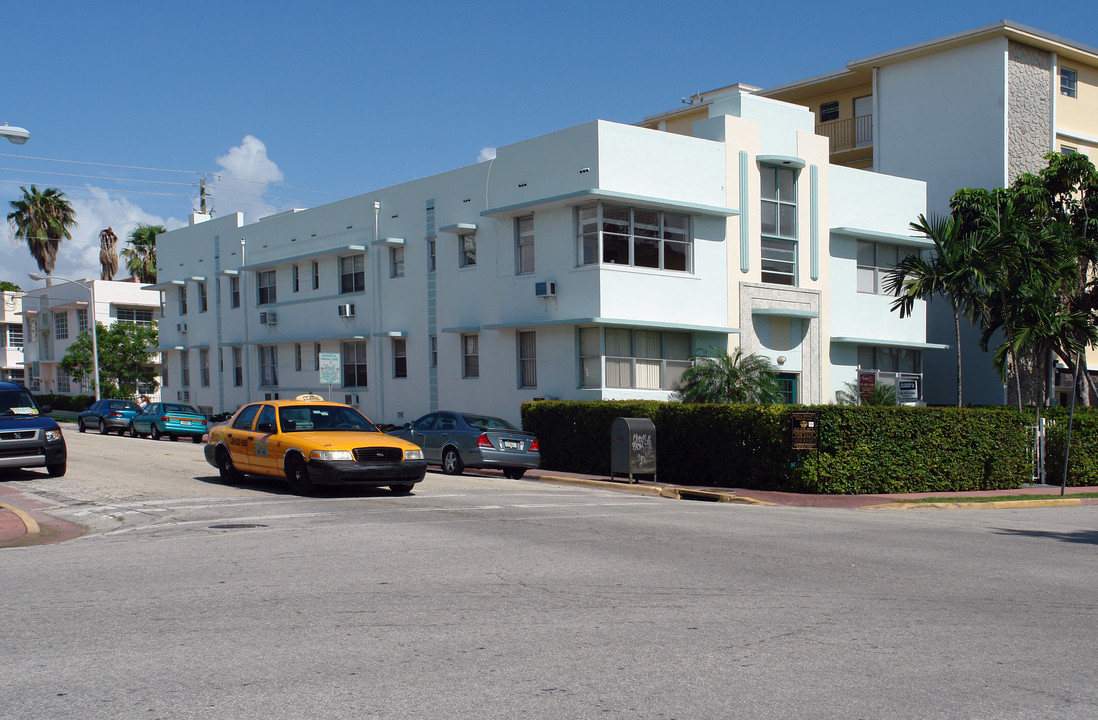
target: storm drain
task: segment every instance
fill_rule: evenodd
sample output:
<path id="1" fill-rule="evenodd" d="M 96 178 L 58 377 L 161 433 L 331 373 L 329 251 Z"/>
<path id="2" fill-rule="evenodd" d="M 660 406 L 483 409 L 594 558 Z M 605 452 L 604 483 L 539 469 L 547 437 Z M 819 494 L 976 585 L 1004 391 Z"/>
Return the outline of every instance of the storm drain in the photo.
<path id="1" fill-rule="evenodd" d="M 210 525 L 208 529 L 241 529 L 262 528 L 269 527 L 265 524 L 247 523 L 228 523 L 224 524 Z"/>

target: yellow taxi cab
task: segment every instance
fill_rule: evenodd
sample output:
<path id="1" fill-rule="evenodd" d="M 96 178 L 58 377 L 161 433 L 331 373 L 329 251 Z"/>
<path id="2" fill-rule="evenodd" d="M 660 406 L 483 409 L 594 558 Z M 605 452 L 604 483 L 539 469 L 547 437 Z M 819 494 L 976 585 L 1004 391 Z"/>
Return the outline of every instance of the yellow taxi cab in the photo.
<path id="1" fill-rule="evenodd" d="M 224 424 L 211 427 L 204 451 L 207 462 L 218 469 L 223 482 L 239 482 L 246 473 L 285 478 L 293 492 L 307 494 L 314 485 L 388 486 L 395 494 L 407 494 L 425 477 L 426 467 L 422 451 L 416 444 L 384 434 L 356 409 L 348 405 L 325 401 L 320 395 L 306 394 L 291 400 L 258 401 L 244 405 Z"/>

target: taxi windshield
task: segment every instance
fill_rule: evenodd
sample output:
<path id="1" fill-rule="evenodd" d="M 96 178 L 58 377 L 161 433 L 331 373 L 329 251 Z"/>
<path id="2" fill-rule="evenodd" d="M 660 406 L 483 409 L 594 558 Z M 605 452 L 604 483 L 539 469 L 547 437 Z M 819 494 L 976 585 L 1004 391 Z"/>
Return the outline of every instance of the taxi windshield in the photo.
<path id="1" fill-rule="evenodd" d="M 314 406 L 300 406 L 284 407 L 280 409 L 281 432 L 285 433 L 314 431 L 333 432 L 353 431 L 358 432 L 380 432 L 371 422 L 354 408 L 335 405 L 318 405 Z"/>
<path id="2" fill-rule="evenodd" d="M 0 391 L 0 416 L 23 415 L 37 415 L 39 411 L 32 397 L 28 392 L 21 390 L 9 390 L 7 391 Z"/>

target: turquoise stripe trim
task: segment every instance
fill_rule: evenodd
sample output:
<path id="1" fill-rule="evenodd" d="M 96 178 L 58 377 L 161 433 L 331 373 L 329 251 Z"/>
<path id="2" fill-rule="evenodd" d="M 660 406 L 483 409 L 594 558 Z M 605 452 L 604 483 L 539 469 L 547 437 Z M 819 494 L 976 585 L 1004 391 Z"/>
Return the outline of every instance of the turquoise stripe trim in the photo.
<path id="1" fill-rule="evenodd" d="M 740 216 L 740 270 L 746 274 L 750 269 L 750 232 L 748 175 L 749 169 L 749 154 L 745 151 L 739 151 L 739 199 L 741 211 Z"/>
<path id="2" fill-rule="evenodd" d="M 813 163 L 810 168 L 810 277 L 814 281 L 819 280 L 819 167 Z"/>

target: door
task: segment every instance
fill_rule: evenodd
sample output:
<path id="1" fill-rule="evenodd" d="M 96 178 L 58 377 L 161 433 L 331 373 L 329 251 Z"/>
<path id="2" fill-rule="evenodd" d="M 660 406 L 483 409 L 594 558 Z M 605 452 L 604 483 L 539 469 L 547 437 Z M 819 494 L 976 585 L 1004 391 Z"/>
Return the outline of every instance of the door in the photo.
<path id="1" fill-rule="evenodd" d="M 410 441 L 420 446 L 424 453 L 424 460 L 438 462 L 438 446 L 435 442 L 432 446 L 433 429 L 437 419 L 438 415 L 433 413 L 419 419 L 411 425 L 409 436 Z"/>
<path id="2" fill-rule="evenodd" d="M 256 417 L 263 406 L 256 404 L 247 407 L 237 415 L 225 437 L 234 466 L 241 472 L 254 472 L 251 459 L 254 453 L 255 434 L 252 429 Z"/>
<path id="3" fill-rule="evenodd" d="M 280 475 L 282 471 L 281 464 L 282 454 L 279 450 L 281 446 L 278 440 L 275 407 L 268 405 L 263 405 L 255 424 L 253 435 L 254 439 L 251 445 L 252 454 L 250 459 L 253 472 L 269 475 Z"/>
<path id="4" fill-rule="evenodd" d="M 780 402 L 784 404 L 796 404 L 799 402 L 798 397 L 798 375 L 790 373 L 780 373 L 777 377 L 777 381 L 780 398 Z"/>
<path id="5" fill-rule="evenodd" d="M 873 111 L 872 102 L 872 95 L 854 98 L 854 125 L 855 147 L 860 147 L 872 144 L 873 139 L 872 128 L 872 115 Z"/>

